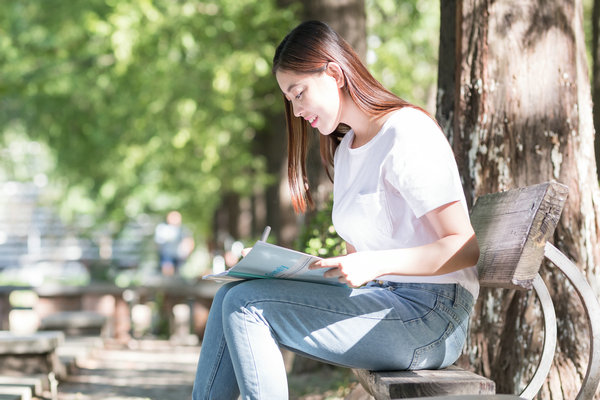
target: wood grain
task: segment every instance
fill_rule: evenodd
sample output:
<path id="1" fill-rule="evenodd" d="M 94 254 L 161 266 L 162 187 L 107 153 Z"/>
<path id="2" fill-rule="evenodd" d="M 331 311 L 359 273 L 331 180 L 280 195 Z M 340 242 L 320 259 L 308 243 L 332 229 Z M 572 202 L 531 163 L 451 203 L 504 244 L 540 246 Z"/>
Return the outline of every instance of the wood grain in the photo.
<path id="1" fill-rule="evenodd" d="M 533 280 L 539 269 L 544 256 L 544 247 L 547 240 L 551 238 L 558 223 L 568 192 L 567 187 L 557 183 L 550 182 L 483 196 L 478 198 L 471 212 L 471 220 L 480 248 L 480 256 L 478 264 L 479 280 L 482 286 L 522 289 L 531 289 Z"/>

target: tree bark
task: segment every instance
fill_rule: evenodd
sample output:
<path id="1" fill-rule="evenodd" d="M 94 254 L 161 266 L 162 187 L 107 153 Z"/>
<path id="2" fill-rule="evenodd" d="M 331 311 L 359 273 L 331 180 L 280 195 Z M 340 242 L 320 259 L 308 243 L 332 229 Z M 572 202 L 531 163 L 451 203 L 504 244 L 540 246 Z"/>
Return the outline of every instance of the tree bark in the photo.
<path id="1" fill-rule="evenodd" d="M 592 85 L 592 89 L 594 124 L 596 133 L 595 142 L 595 152 L 596 164 L 600 166 L 600 0 L 594 0 L 593 4 L 591 24 L 592 22 L 592 52 L 593 62 Z"/>
<path id="2" fill-rule="evenodd" d="M 454 148 L 468 202 L 483 194 L 553 180 L 569 185 L 569 196 L 554 238 L 555 244 L 581 268 L 597 293 L 600 276 L 600 248 L 597 241 L 600 228 L 600 197 L 596 169 L 591 97 L 584 42 L 581 0 L 570 2 L 551 0 L 460 0 L 442 2 L 440 73 L 437 116 Z M 498 393 L 517 393 L 529 376 L 539 353 L 539 312 L 528 293 L 483 290 L 473 318 L 471 339 L 463 361 L 497 382 Z M 575 399 L 587 363 L 587 328 L 578 311 L 581 307 L 574 293 L 565 286 L 565 278 L 543 267 L 545 279 L 552 293 L 559 321 L 558 353 L 548 380 L 540 394 L 543 399 Z M 453 74 L 441 69 L 454 68 Z"/>
<path id="3" fill-rule="evenodd" d="M 354 49 L 364 61 L 366 56 L 366 23 L 365 0 L 302 0 L 303 6 L 303 20 L 319 20 L 328 24 L 346 40 Z"/>

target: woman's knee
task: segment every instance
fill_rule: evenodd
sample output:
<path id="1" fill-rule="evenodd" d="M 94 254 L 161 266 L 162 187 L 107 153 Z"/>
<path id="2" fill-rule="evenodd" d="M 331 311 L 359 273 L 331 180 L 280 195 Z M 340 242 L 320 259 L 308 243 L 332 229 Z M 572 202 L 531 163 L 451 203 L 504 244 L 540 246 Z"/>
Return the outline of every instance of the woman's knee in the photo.
<path id="1" fill-rule="evenodd" d="M 266 280 L 258 279 L 245 281 L 238 285 L 229 289 L 225 295 L 221 304 L 224 324 L 234 324 L 241 318 L 245 318 L 249 317 L 261 323 L 266 324 L 265 313 L 264 307 L 268 307 L 272 303 L 269 286 L 264 284 Z"/>
<path id="2" fill-rule="evenodd" d="M 213 298 L 212 303 L 210 309 L 210 313 L 209 320 L 214 319 L 220 320 L 223 312 L 223 306 L 224 302 L 227 297 L 229 292 L 237 286 L 241 282 L 230 282 L 220 287 Z"/>
<path id="3" fill-rule="evenodd" d="M 231 289 L 243 282 L 241 281 L 239 282 L 230 282 L 225 284 L 220 287 L 214 297 L 213 301 L 217 301 L 222 302 L 223 299 Z"/>
<path id="4" fill-rule="evenodd" d="M 249 284 L 254 281 L 244 281 L 240 282 L 235 282 L 232 284 L 227 284 L 228 287 L 223 291 L 222 295 L 221 304 L 225 313 L 228 313 L 233 311 L 238 310 L 245 304 L 253 293 L 253 289 L 248 289 Z M 226 287 L 224 286 L 222 289 Z"/>

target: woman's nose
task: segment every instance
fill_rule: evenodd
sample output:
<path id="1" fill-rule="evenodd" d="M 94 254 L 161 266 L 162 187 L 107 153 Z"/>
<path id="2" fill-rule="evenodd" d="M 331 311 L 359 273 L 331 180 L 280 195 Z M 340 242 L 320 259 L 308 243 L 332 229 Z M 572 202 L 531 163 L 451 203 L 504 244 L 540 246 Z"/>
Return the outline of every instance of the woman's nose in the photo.
<path id="1" fill-rule="evenodd" d="M 293 112 L 296 117 L 301 117 L 302 115 L 301 108 L 298 104 L 294 104 L 292 101 L 292 104 Z"/>

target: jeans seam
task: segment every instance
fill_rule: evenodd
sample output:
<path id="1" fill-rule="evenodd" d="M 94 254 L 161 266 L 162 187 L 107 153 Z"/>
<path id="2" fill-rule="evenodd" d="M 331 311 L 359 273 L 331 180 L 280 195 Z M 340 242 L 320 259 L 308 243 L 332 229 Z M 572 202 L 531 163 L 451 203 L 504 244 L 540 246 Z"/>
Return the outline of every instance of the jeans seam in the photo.
<path id="1" fill-rule="evenodd" d="M 447 299 L 453 302 L 453 305 L 456 304 L 462 305 L 467 311 L 473 305 L 474 301 L 471 294 L 462 285 L 458 283 L 454 283 L 440 284 L 441 285 L 453 285 L 452 293 L 453 294 L 449 295 L 446 290 L 439 291 L 433 290 L 425 287 L 417 286 L 421 284 L 415 283 L 400 283 L 399 282 L 400 286 L 395 286 L 394 289 L 405 287 L 412 287 L 409 285 L 416 285 L 415 289 L 430 293 Z M 465 300 L 461 295 L 464 291 L 469 295 L 471 300 Z"/>
<path id="2" fill-rule="evenodd" d="M 450 300 L 447 296 L 438 295 L 432 313 L 434 313 L 448 321 L 445 329 L 440 337 L 428 344 L 417 348 L 414 350 L 413 357 L 408 368 L 410 370 L 414 368 L 421 360 L 423 353 L 431 350 L 439 346 L 441 343 L 446 341 L 452 334 L 454 329 L 458 327 L 464 331 L 463 326 L 464 320 L 450 307 L 444 303 L 440 297 Z M 424 316 L 421 320 L 425 320 Z"/>
<path id="3" fill-rule="evenodd" d="M 212 371 L 209 379 L 204 398 L 210 398 L 210 391 L 213 386 L 214 380 L 217 374 L 217 372 L 223 359 L 223 354 L 225 350 L 226 345 L 226 341 L 224 337 L 222 337 L 220 343 L 219 348 L 217 353 L 218 361 Z"/>
<path id="4" fill-rule="evenodd" d="M 463 309 L 465 311 L 470 315 L 474 304 L 474 300 L 468 301 L 464 301 L 461 295 L 460 297 L 457 293 L 456 301 L 454 303 L 454 308 L 459 307 Z M 466 292 L 466 289 L 462 289 L 465 290 Z"/>
<path id="5" fill-rule="evenodd" d="M 466 289 L 460 285 L 457 285 L 456 299 L 455 302 L 458 305 L 463 307 L 466 311 L 470 313 L 470 309 L 472 308 L 475 301 L 471 293 Z"/>
<path id="6" fill-rule="evenodd" d="M 257 300 L 246 303 L 244 306 L 246 308 L 253 305 L 267 302 L 268 303 L 275 303 L 295 305 L 302 306 L 307 308 L 311 308 L 316 310 L 335 313 L 342 315 L 351 316 L 358 316 L 352 313 L 339 311 L 312 305 L 310 305 L 298 302 L 290 301 L 277 300 L 261 299 L 262 300 Z M 367 319 L 381 319 L 376 317 L 371 318 L 367 317 Z M 362 317 L 361 315 L 357 317 Z"/>
<path id="7" fill-rule="evenodd" d="M 435 308 L 428 310 L 424 315 L 414 318 L 406 320 L 398 317 L 391 317 L 386 315 L 386 317 L 382 319 L 381 317 L 372 317 L 334 310 L 306 304 L 297 302 L 276 300 L 269 300 L 263 299 L 249 302 L 243 305 L 246 309 L 250 306 L 266 302 L 286 304 L 295 305 L 310 308 L 324 312 L 328 312 L 346 316 L 352 316 L 352 317 L 377 320 L 383 321 L 387 320 L 394 321 L 401 321 L 405 323 L 410 323 L 424 319 L 433 313 Z M 390 304 L 390 308 L 394 309 L 394 306 Z"/>
<path id="8" fill-rule="evenodd" d="M 470 315 L 472 311 L 472 305 L 471 305 L 467 307 L 466 305 L 460 303 L 456 305 L 459 307 L 468 314 Z"/>
<path id="9" fill-rule="evenodd" d="M 451 334 L 454 328 L 454 324 L 451 322 L 449 322 L 444 330 L 443 334 L 437 339 L 428 344 L 415 349 L 414 353 L 413 358 L 408 368 L 410 370 L 414 369 L 415 366 L 419 363 L 424 352 L 429 351 L 435 348 L 440 346 L 441 343 L 446 341 Z"/>
<path id="10" fill-rule="evenodd" d="M 432 294 L 439 297 L 442 297 L 449 300 L 454 301 L 454 298 L 450 296 L 443 292 L 432 290 L 425 288 L 421 288 L 423 287 L 416 289 L 418 290 Z M 395 288 L 398 289 L 398 287 Z"/>
<path id="11" fill-rule="evenodd" d="M 464 320 L 455 312 L 453 308 L 448 307 L 448 306 L 440 302 L 439 307 L 444 313 L 452 318 L 456 324 L 461 325 L 464 323 Z M 469 317 L 465 318 L 468 319 L 468 318 Z"/>
<path id="12" fill-rule="evenodd" d="M 255 376 L 254 376 L 256 384 L 256 388 L 255 388 L 258 400 L 261 398 L 260 391 L 260 387 L 258 369 L 254 361 L 256 358 L 253 351 L 250 341 L 250 336 L 248 332 L 247 324 L 248 312 L 244 312 L 244 316 L 243 320 L 244 326 L 244 331 L 245 329 L 244 336 L 247 341 L 247 346 L 253 361 L 254 365 L 253 369 Z M 245 306 L 243 310 L 248 311 L 248 307 Z"/>

